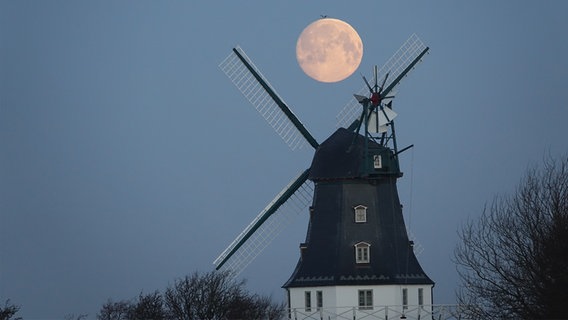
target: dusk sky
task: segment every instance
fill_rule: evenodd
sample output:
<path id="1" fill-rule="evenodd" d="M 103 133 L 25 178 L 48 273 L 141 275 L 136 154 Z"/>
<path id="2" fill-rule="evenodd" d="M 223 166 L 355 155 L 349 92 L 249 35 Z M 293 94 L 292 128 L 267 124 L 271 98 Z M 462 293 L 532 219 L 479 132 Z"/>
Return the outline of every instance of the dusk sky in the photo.
<path id="1" fill-rule="evenodd" d="M 23 319 L 60 319 L 69 314 L 86 314 L 93 320 L 104 301 L 130 298 L 164 288 L 186 274 L 213 270 L 213 260 L 291 179 L 309 166 L 314 152 L 309 147 L 292 152 L 218 68 L 218 64 L 239 44 L 320 143 L 336 130 L 336 115 L 363 85 L 360 73 L 370 77 L 374 65 L 381 65 L 415 32 L 431 51 L 400 85 L 395 102 L 398 146 L 415 145 L 400 156 L 403 175 L 398 185 L 407 227 L 423 249 L 417 259 L 434 282 L 434 304 L 454 304 L 458 280 L 452 257 L 458 239 L 457 230 L 468 219 L 476 219 L 494 196 L 512 193 L 528 167 L 538 165 L 546 155 L 567 155 L 568 81 L 568 1 L 554 1 L 222 1 L 0 1 L 0 305 L 7 299 L 20 306 Z M 364 44 L 363 60 L 357 72 L 346 80 L 333 84 L 316 82 L 302 72 L 295 58 L 296 40 L 304 28 L 322 15 L 344 20 L 357 30 Z M 251 291 L 271 295 L 277 302 L 286 299 L 282 286 L 292 272 L 299 256 L 299 243 L 304 241 L 308 218 L 307 210 L 241 274 Z"/>

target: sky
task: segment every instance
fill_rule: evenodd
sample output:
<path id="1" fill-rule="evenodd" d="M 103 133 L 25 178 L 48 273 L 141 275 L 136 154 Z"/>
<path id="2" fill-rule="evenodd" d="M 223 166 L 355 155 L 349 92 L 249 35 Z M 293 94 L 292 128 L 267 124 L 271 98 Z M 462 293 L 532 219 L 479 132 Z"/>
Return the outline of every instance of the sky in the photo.
<path id="1" fill-rule="evenodd" d="M 403 175 L 398 184 L 407 227 L 423 249 L 417 259 L 434 282 L 434 304 L 454 304 L 458 279 L 452 257 L 461 224 L 477 217 L 494 197 L 511 193 L 528 167 L 537 166 L 546 155 L 558 156 L 567 154 L 565 127 L 568 116 L 568 26 L 566 1 L 319 1 L 0 1 L 0 304 L 7 299 L 22 307 L 19 315 L 27 319 L 59 319 L 69 314 L 86 314 L 93 320 L 104 301 L 135 298 L 139 293 L 161 290 L 185 275 L 213 270 L 212 261 L 292 178 L 309 166 L 314 152 L 308 148 L 292 152 L 217 67 L 235 45 L 240 45 L 320 143 L 335 131 L 336 115 L 363 84 L 359 73 L 369 76 L 374 65 L 382 65 L 413 32 L 431 49 L 420 65 L 400 84 L 395 102 L 398 146 L 415 145 L 400 156 Z M 331 84 L 316 82 L 303 73 L 295 60 L 295 45 L 300 32 L 323 14 L 350 23 L 363 39 L 364 55 L 358 71 L 346 80 Z M 285 300 L 281 287 L 291 274 L 299 256 L 299 243 L 304 240 L 308 214 L 299 217 L 241 274 L 251 291 Z"/>

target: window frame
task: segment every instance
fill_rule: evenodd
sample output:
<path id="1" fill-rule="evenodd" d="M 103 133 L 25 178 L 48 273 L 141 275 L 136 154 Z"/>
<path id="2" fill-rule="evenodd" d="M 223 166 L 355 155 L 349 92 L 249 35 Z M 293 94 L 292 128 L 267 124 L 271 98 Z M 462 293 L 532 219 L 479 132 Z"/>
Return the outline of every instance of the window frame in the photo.
<path id="1" fill-rule="evenodd" d="M 311 291 L 305 291 L 304 297 L 305 309 L 306 312 L 310 312 L 312 311 L 311 302 Z"/>
<path id="2" fill-rule="evenodd" d="M 354 245 L 355 251 L 355 262 L 358 264 L 369 264 L 371 259 L 370 258 L 370 250 L 371 244 L 361 241 L 363 242 L 359 242 Z"/>
<path id="3" fill-rule="evenodd" d="M 355 223 L 366 223 L 367 221 L 367 207 L 363 205 L 358 205 L 353 208 L 354 210 L 354 219 Z M 362 215 L 362 219 L 361 217 Z"/>
<path id="4" fill-rule="evenodd" d="M 318 311 L 322 309 L 323 307 L 323 291 L 321 290 L 317 290 L 316 293 L 316 307 Z"/>
<path id="5" fill-rule="evenodd" d="M 374 169 L 381 169 L 383 168 L 382 163 L 382 159 L 381 155 L 374 155 L 373 158 L 373 165 Z"/>
<path id="6" fill-rule="evenodd" d="M 373 310 L 374 301 L 373 300 L 373 290 L 371 289 L 361 289 L 359 290 L 358 291 L 358 306 L 359 310 Z"/>

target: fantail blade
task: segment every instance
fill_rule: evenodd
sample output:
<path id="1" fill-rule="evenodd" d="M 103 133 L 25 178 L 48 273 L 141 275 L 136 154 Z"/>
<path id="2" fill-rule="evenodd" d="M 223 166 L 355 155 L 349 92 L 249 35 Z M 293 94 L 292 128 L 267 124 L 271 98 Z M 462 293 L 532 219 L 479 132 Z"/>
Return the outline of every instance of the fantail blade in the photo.
<path id="1" fill-rule="evenodd" d="M 361 95 L 355 94 L 354 95 L 354 96 L 359 103 L 362 103 L 369 98 L 366 97 Z"/>
<path id="2" fill-rule="evenodd" d="M 385 84 L 388 78 L 390 72 L 387 72 L 384 78 L 380 88 L 379 92 L 380 94 L 383 90 Z"/>
<path id="3" fill-rule="evenodd" d="M 362 77 L 364 81 L 368 88 L 369 88 L 370 92 L 373 92 L 373 90 L 369 83 L 364 75 L 362 75 Z"/>

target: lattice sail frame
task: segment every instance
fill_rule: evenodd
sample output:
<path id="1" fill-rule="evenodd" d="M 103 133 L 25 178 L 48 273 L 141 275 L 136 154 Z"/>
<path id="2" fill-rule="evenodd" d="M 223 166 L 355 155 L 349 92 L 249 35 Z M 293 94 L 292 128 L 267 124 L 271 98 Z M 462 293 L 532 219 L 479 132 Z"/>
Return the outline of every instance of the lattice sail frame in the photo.
<path id="1" fill-rule="evenodd" d="M 249 71 L 236 54 L 234 51 L 219 64 L 219 68 L 221 69 L 259 113 L 271 126 L 291 149 L 294 150 L 302 148 L 306 143 L 305 139 L 295 126 L 281 110 L 277 104 L 257 80 Z M 261 77 L 264 82 L 272 89 L 281 101 L 284 101 L 276 92 L 267 80 L 239 46 L 235 48 L 240 53 Z"/>
<path id="2" fill-rule="evenodd" d="M 226 263 L 221 266 L 220 270 L 229 270 L 234 278 L 241 273 L 271 242 L 274 238 L 280 234 L 283 229 L 292 223 L 295 218 L 305 211 L 312 201 L 314 189 L 313 182 L 306 180 L 286 201 L 282 206 L 275 211 L 229 259 Z M 243 238 L 265 214 L 274 203 L 279 200 L 298 178 L 295 178 L 276 196 L 238 236 L 217 258 L 213 263 L 217 267 L 238 244 Z"/>
<path id="3" fill-rule="evenodd" d="M 417 58 L 424 49 L 426 49 L 426 46 L 416 34 L 412 34 L 409 38 L 379 70 L 377 76 L 381 77 L 389 73 L 389 78 L 391 81 L 397 78 L 412 61 Z M 352 98 L 339 113 L 336 118 L 338 127 L 347 127 L 361 115 L 361 104 L 354 98 Z M 358 95 L 367 96 L 369 95 L 369 90 L 367 86 L 363 86 L 357 93 Z M 384 86 L 388 87 L 389 83 Z"/>

